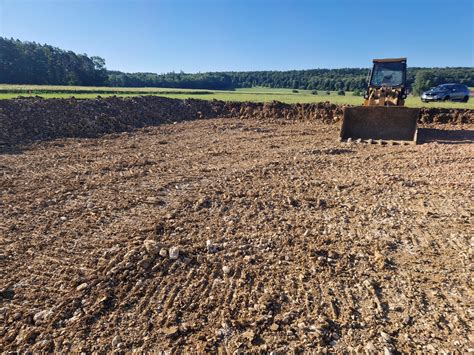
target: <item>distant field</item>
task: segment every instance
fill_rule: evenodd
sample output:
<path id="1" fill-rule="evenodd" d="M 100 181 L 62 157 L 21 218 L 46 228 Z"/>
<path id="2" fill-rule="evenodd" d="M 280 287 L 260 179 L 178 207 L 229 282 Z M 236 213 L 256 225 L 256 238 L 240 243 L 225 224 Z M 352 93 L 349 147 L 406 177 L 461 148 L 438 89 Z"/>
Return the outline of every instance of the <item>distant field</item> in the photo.
<path id="1" fill-rule="evenodd" d="M 83 98 L 91 98 L 106 95 L 115 95 L 119 96 L 126 95 L 143 95 L 180 94 L 191 94 L 195 95 L 204 94 L 212 94 L 213 91 L 197 89 L 156 88 L 146 87 L 142 88 L 122 87 L 96 87 L 74 86 L 61 86 L 39 85 L 18 85 L 0 84 L 0 98 L 10 98 L 13 94 L 13 98 L 19 95 L 24 96 L 35 96 L 35 95 L 47 97 L 69 97 L 73 96 Z"/>
<path id="2" fill-rule="evenodd" d="M 209 92 L 209 90 L 195 89 L 164 88 L 150 87 L 142 87 L 138 88 L 132 87 L 104 87 L 82 86 L 66 86 L 44 85 L 24 85 L 4 84 L 0 84 L 0 92 L 30 92 L 34 93 L 43 92 L 83 92 L 87 93 L 89 92 L 96 93 L 111 92 L 115 93 L 132 92 L 148 93 L 173 92 Z"/>
<path id="3" fill-rule="evenodd" d="M 298 90 L 297 94 L 290 89 L 252 88 L 240 89 L 233 91 L 221 91 L 190 89 L 158 88 L 126 88 L 104 87 L 60 86 L 18 85 L 10 85 L 0 84 L 0 99 L 15 98 L 19 96 L 40 96 L 46 98 L 67 98 L 72 97 L 84 99 L 114 96 L 126 97 L 142 95 L 154 95 L 172 98 L 190 98 L 210 100 L 214 99 L 228 101 L 243 101 L 266 102 L 275 100 L 287 103 L 311 103 L 328 101 L 337 104 L 345 104 L 358 105 L 362 103 L 363 98 L 359 96 L 353 96 L 351 92 L 346 92 L 346 96 L 339 96 L 335 91 L 327 95 L 325 91 L 318 91 L 318 95 L 313 95 L 310 90 Z M 462 108 L 474 109 L 474 97 L 468 103 L 450 102 L 422 103 L 419 97 L 408 97 L 406 105 L 410 107 L 429 107 Z"/>

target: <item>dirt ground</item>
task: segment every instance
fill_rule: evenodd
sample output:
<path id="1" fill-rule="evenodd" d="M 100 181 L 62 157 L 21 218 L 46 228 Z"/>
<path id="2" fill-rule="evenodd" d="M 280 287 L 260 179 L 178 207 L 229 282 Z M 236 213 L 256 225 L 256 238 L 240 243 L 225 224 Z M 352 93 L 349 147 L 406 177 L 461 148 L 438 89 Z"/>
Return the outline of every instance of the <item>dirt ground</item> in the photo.
<path id="1" fill-rule="evenodd" d="M 338 126 L 314 122 L 267 122 L 233 119 L 216 119 L 177 123 L 94 139 L 70 139 L 38 143 L 26 150 L 0 155 L 1 212 L 0 227 L 0 351 L 121 351 L 180 350 L 189 352 L 250 350 L 283 352 L 303 350 L 412 351 L 474 351 L 473 245 L 474 155 L 474 125 L 435 127 L 419 132 L 425 144 L 414 146 L 385 146 L 337 143 Z"/>

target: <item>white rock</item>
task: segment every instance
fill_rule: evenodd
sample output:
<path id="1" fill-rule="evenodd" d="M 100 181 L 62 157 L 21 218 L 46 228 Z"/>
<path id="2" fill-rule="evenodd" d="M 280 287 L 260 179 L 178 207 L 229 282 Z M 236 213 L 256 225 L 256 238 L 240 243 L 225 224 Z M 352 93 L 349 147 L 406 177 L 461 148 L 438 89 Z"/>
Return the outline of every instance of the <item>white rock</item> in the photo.
<path id="1" fill-rule="evenodd" d="M 210 253 L 214 253 L 216 251 L 216 247 L 212 242 L 212 241 L 208 239 L 206 242 L 207 251 Z"/>
<path id="2" fill-rule="evenodd" d="M 390 342 L 392 341 L 392 337 L 388 334 L 382 331 L 380 332 L 381 338 L 384 339 L 382 340 L 386 342 Z"/>
<path id="3" fill-rule="evenodd" d="M 179 255 L 179 248 L 177 247 L 171 247 L 169 250 L 169 255 L 170 259 L 174 260 L 178 259 Z"/>
<path id="4" fill-rule="evenodd" d="M 153 204 L 157 203 L 158 199 L 156 197 L 150 196 L 148 197 L 146 197 L 146 202 L 152 204 Z"/>
<path id="5" fill-rule="evenodd" d="M 33 316 L 33 319 L 35 323 L 40 323 L 46 321 L 52 314 L 53 313 L 49 310 L 44 310 L 37 313 Z"/>
<path id="6" fill-rule="evenodd" d="M 165 257 L 169 254 L 168 253 L 166 249 L 164 248 L 162 248 L 159 252 L 160 256 Z"/>
<path id="7" fill-rule="evenodd" d="M 118 347 L 118 346 L 121 342 L 121 337 L 118 335 L 114 337 L 112 341 L 112 346 L 114 347 Z"/>
<path id="8" fill-rule="evenodd" d="M 77 291 L 81 291 L 85 289 L 85 287 L 86 289 L 88 285 L 87 283 L 83 283 L 78 286 L 76 288 Z"/>
<path id="9" fill-rule="evenodd" d="M 144 247 L 146 251 L 149 255 L 154 256 L 158 254 L 159 250 L 159 246 L 157 242 L 154 240 L 148 239 L 144 241 Z"/>
<path id="10" fill-rule="evenodd" d="M 366 288 L 370 289 L 372 288 L 372 284 L 370 280 L 368 279 L 364 280 L 362 283 Z"/>
<path id="11" fill-rule="evenodd" d="M 223 267 L 222 269 L 224 274 L 227 275 L 230 273 L 230 268 L 227 266 L 223 266 Z"/>

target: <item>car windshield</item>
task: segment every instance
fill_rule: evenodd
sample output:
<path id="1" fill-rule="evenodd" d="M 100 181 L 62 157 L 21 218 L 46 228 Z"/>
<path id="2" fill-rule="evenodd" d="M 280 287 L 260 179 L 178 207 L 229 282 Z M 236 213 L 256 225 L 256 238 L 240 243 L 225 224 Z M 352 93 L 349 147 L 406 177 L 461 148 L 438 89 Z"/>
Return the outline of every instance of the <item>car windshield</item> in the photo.
<path id="1" fill-rule="evenodd" d="M 441 91 L 445 91 L 450 89 L 454 87 L 451 85 L 447 85 L 443 84 L 445 85 L 440 85 L 435 88 L 436 89 Z"/>
<path id="2" fill-rule="evenodd" d="M 375 62 L 374 65 L 373 71 L 370 84 L 377 87 L 384 86 L 399 86 L 403 85 L 404 81 L 405 64 L 400 62 Z"/>

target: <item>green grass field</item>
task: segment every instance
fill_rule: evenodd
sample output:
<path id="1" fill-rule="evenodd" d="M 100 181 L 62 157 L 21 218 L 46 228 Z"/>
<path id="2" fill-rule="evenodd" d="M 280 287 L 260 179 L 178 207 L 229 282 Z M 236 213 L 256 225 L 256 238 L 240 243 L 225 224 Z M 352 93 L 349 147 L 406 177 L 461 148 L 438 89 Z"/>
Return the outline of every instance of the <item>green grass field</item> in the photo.
<path id="1" fill-rule="evenodd" d="M 346 96 L 339 96 L 335 91 L 327 95 L 325 91 L 318 91 L 318 95 L 313 95 L 310 90 L 299 90 L 294 94 L 291 89 L 252 88 L 240 89 L 233 91 L 223 91 L 162 88 L 123 88 L 101 87 L 61 86 L 15 85 L 0 84 L 0 99 L 15 98 L 19 96 L 40 96 L 44 98 L 68 98 L 73 96 L 79 99 L 114 96 L 127 97 L 141 95 L 154 95 L 178 99 L 190 98 L 210 100 L 214 99 L 228 101 L 243 101 L 266 102 L 275 100 L 287 103 L 311 103 L 328 101 L 337 104 L 343 104 L 360 105 L 364 99 L 360 96 L 353 96 L 351 92 L 346 92 Z M 474 97 L 468 103 L 452 102 L 423 103 L 418 97 L 409 96 L 406 103 L 407 107 L 429 107 L 462 108 L 474 109 Z"/>

